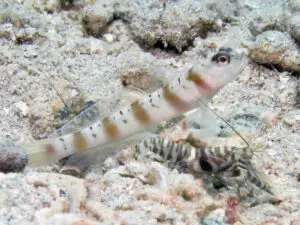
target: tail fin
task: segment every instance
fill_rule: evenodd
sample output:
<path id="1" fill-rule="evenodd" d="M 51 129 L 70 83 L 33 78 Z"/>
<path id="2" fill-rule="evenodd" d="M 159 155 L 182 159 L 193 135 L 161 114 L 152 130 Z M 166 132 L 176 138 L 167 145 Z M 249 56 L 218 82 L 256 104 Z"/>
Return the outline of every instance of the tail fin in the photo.
<path id="1" fill-rule="evenodd" d="M 76 164 L 76 160 L 77 162 L 82 164 L 86 163 L 88 165 L 94 164 L 93 161 L 97 160 L 97 163 L 102 162 L 109 156 L 114 155 L 120 148 L 120 146 L 131 144 L 136 142 L 141 139 L 146 138 L 153 137 L 153 134 L 146 132 L 141 132 L 132 136 L 108 144 L 94 147 L 94 148 L 84 150 L 86 151 L 76 153 L 76 156 L 73 157 L 72 162 Z M 46 151 L 46 146 L 52 143 L 53 139 L 49 138 L 44 140 L 36 141 L 22 147 L 27 154 L 28 158 L 28 166 L 41 166 L 53 163 L 57 161 L 62 158 L 66 157 L 68 155 L 61 155 L 57 153 L 53 152 L 50 153 Z"/>
<path id="2" fill-rule="evenodd" d="M 28 157 L 28 165 L 33 166 L 40 166 L 49 164 L 53 163 L 60 158 L 58 154 L 56 153 L 51 153 L 51 154 L 44 149 L 46 149 L 45 146 L 51 141 L 48 139 L 44 139 L 46 140 L 36 141 L 21 147 L 24 149 Z"/>

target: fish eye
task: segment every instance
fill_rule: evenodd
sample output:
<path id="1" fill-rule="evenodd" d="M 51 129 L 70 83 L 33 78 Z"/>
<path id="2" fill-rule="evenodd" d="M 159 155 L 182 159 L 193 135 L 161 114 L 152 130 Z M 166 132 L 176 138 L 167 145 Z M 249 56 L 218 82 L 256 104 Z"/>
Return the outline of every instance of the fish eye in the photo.
<path id="1" fill-rule="evenodd" d="M 218 59 L 218 61 L 222 63 L 226 63 L 228 61 L 227 57 L 223 56 L 220 56 Z"/>
<path id="2" fill-rule="evenodd" d="M 219 53 L 214 56 L 213 56 L 212 60 L 213 62 L 217 62 L 219 64 L 229 64 L 230 62 L 230 55 L 228 53 L 224 52 L 221 52 Z"/>

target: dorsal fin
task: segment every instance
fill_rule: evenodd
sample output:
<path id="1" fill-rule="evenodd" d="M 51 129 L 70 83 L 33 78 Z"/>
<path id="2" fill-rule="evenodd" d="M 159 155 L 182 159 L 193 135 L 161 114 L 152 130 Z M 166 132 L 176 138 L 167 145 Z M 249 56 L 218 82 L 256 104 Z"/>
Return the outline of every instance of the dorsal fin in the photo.
<path id="1" fill-rule="evenodd" d="M 82 127 L 84 127 L 88 126 L 92 124 L 100 118 L 100 102 L 89 105 L 91 106 L 84 107 L 82 111 L 76 116 L 71 120 L 55 131 L 49 136 L 51 137 L 56 137 L 82 129 Z"/>

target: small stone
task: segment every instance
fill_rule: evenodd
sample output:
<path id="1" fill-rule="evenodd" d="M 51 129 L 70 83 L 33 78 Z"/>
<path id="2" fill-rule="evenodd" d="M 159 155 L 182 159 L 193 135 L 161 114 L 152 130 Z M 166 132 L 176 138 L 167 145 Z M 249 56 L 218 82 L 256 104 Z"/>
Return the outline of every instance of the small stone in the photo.
<path id="1" fill-rule="evenodd" d="M 262 64 L 280 64 L 281 61 L 285 52 L 289 47 L 289 43 L 291 42 L 288 35 L 284 33 L 277 31 L 266 31 L 256 37 L 256 40 L 250 48 L 250 54 L 251 58 L 258 62 Z"/>
<path id="2" fill-rule="evenodd" d="M 285 30 L 285 26 L 283 22 L 281 21 L 284 21 L 284 13 L 280 10 L 269 10 L 264 13 L 265 14 L 260 14 L 256 17 L 250 22 L 249 27 L 250 30 L 253 35 L 257 35 L 263 33 L 264 31 L 273 30 L 283 31 Z"/>
<path id="3" fill-rule="evenodd" d="M 104 42 L 100 40 L 94 39 L 96 40 L 91 40 L 89 49 L 89 53 L 92 54 L 99 54 L 105 52 L 106 48 L 106 46 L 105 42 Z"/>
<path id="4" fill-rule="evenodd" d="M 47 12 L 51 12 L 58 11 L 61 7 L 61 1 L 59 0 L 47 0 L 45 5 L 45 9 Z"/>
<path id="5" fill-rule="evenodd" d="M 99 36 L 104 30 L 107 26 L 107 25 L 113 18 L 113 7 L 107 7 L 113 4 L 109 3 L 108 1 L 106 5 L 103 1 L 98 1 L 93 5 L 89 5 L 84 8 L 83 12 L 82 23 L 87 33 L 93 36 Z"/>
<path id="6" fill-rule="evenodd" d="M 124 71 L 120 74 L 120 78 L 122 85 L 126 86 L 124 87 L 131 86 L 144 90 L 148 89 L 150 86 L 150 76 L 149 71 L 148 69 L 138 68 L 136 69 L 128 69 Z"/>
<path id="7" fill-rule="evenodd" d="M 115 38 L 112 34 L 106 33 L 108 34 L 104 34 L 103 37 L 106 42 L 110 43 L 114 42 Z"/>
<path id="8" fill-rule="evenodd" d="M 165 211 L 164 213 L 165 209 L 164 207 L 155 206 L 155 208 L 154 206 L 151 212 L 152 216 L 152 217 L 156 219 L 159 222 L 165 222 L 167 220 L 167 216 Z"/>
<path id="9" fill-rule="evenodd" d="M 289 28 L 288 28 L 291 35 L 296 41 L 300 42 L 300 13 L 298 14 L 297 14 L 293 16 L 289 19 L 288 24 Z"/>
<path id="10" fill-rule="evenodd" d="M 31 58 L 32 59 L 37 57 L 38 53 L 37 52 L 33 50 L 28 50 L 30 51 L 25 51 L 24 53 L 24 57 L 27 58 Z"/>
<path id="11" fill-rule="evenodd" d="M 294 71 L 299 72 L 300 70 L 300 57 L 299 51 L 296 46 L 289 34 L 278 31 L 273 30 L 271 31 L 267 31 L 257 36 L 255 42 L 245 45 L 249 50 L 249 54 L 252 59 L 256 62 L 260 64 L 269 65 L 278 65 L 285 69 Z"/>
<path id="12" fill-rule="evenodd" d="M 21 44 L 32 43 L 35 39 L 37 36 L 37 32 L 35 28 L 28 27 L 30 28 L 23 28 L 18 30 L 15 34 L 15 41 L 17 44 Z"/>
<path id="13" fill-rule="evenodd" d="M 299 11 L 300 11 L 300 0 L 287 0 L 287 1 L 290 11 L 294 12 Z"/>
<path id="14" fill-rule="evenodd" d="M 15 103 L 15 105 L 17 109 L 21 116 L 26 117 L 27 117 L 29 112 L 29 108 L 26 103 L 22 101 L 19 101 Z"/>
<path id="15" fill-rule="evenodd" d="M 114 208 L 116 210 L 124 211 L 133 210 L 135 209 L 135 206 L 133 204 L 129 203 L 121 203 L 117 204 Z"/>
<path id="16" fill-rule="evenodd" d="M 225 219 L 225 210 L 220 208 L 218 209 L 217 209 L 213 211 L 206 217 L 205 217 L 203 221 L 205 225 L 220 224 L 224 225 L 227 224 L 223 222 Z"/>
<path id="17" fill-rule="evenodd" d="M 25 167 L 28 163 L 28 159 L 26 154 L 25 154 L 21 148 L 15 146 L 10 142 L 8 140 L 2 139 L 0 137 L 0 172 L 8 173 L 9 172 L 21 172 Z"/>
<path id="18" fill-rule="evenodd" d="M 300 112 L 299 112 L 300 110 L 296 111 L 293 111 L 284 116 L 283 120 L 284 124 L 285 124 L 289 126 L 294 126 L 298 125 L 300 128 Z"/>
<path id="19" fill-rule="evenodd" d="M 182 195 L 185 200 L 190 201 L 196 198 L 198 194 L 198 192 L 195 186 L 196 185 L 187 185 L 182 191 Z"/>

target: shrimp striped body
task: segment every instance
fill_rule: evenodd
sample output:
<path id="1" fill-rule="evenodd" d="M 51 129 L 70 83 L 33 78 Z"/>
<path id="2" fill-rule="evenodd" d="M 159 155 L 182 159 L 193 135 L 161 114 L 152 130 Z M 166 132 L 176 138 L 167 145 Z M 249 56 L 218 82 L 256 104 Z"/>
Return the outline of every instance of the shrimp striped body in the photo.
<path id="1" fill-rule="evenodd" d="M 167 162 L 169 167 L 178 169 L 185 172 L 194 173 L 207 173 L 216 174 L 225 171 L 233 170 L 237 166 L 243 168 L 243 165 L 247 165 L 252 156 L 252 153 L 248 147 L 242 148 L 231 146 L 205 147 L 197 148 L 185 143 L 177 143 L 164 138 L 156 137 L 147 139 L 141 140 L 136 146 L 136 150 L 134 156 L 137 159 L 149 158 L 153 157 L 152 153 L 159 155 L 162 158 L 156 158 L 156 160 L 163 162 Z"/>
<path id="2" fill-rule="evenodd" d="M 204 66 L 200 66 L 196 65 L 187 72 L 169 84 L 161 88 L 126 107 L 120 109 L 105 118 L 99 118 L 99 120 L 89 126 L 75 132 L 60 136 L 60 137 L 46 139 L 35 145 L 34 144 L 26 149 L 29 157 L 29 163 L 38 165 L 52 162 L 56 159 L 62 158 L 78 152 L 84 151 L 93 148 L 124 138 L 128 137 L 144 129 L 148 126 L 167 120 L 199 106 L 199 99 L 208 102 L 215 93 L 238 75 L 244 67 L 245 63 L 242 56 L 230 49 L 221 49 L 218 53 L 212 57 L 208 65 Z"/>
<path id="3" fill-rule="evenodd" d="M 136 145 L 134 156 L 135 159 L 142 160 L 148 159 L 160 162 L 167 165 L 170 169 L 176 169 L 182 172 L 196 174 L 194 175 L 208 174 L 220 176 L 221 179 L 225 184 L 242 186 L 247 181 L 253 184 L 261 190 L 263 190 L 272 195 L 274 194 L 270 185 L 259 176 L 259 172 L 252 165 L 251 161 L 253 154 L 251 150 L 247 147 L 222 146 L 216 147 L 207 147 L 195 148 L 195 147 L 185 143 L 177 143 L 164 138 L 156 137 L 142 140 Z"/>

